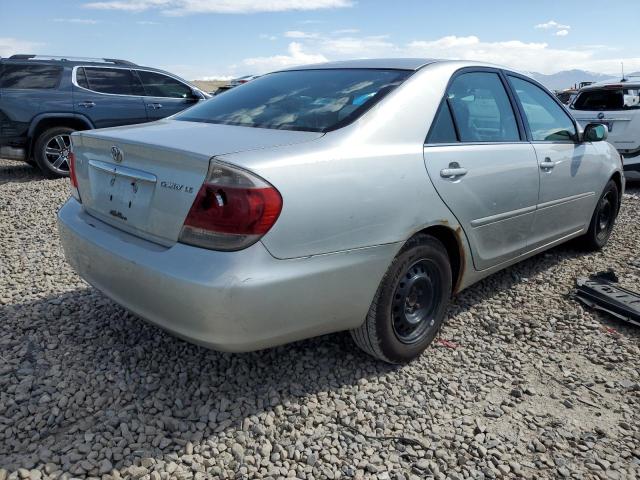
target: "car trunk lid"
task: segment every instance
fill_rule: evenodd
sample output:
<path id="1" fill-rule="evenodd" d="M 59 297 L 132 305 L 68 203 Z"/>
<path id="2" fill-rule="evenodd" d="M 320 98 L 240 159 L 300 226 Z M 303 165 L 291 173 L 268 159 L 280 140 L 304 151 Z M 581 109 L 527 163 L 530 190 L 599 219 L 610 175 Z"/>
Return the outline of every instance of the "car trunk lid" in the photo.
<path id="1" fill-rule="evenodd" d="M 87 132 L 73 135 L 73 140 L 79 193 L 84 207 L 89 214 L 115 227 L 151 241 L 169 246 L 176 242 L 187 214 L 206 175 L 211 157 L 236 152 L 274 147 L 314 140 L 322 133 L 298 132 L 166 120 L 152 124 Z"/>

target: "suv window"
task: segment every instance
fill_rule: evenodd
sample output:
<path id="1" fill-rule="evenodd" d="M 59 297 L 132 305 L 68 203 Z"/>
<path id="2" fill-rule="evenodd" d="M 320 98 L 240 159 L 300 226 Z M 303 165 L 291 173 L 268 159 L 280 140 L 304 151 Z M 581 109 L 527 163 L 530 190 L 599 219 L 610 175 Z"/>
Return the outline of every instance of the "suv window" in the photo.
<path id="1" fill-rule="evenodd" d="M 580 93 L 571 107 L 578 110 L 614 111 L 617 110 L 640 109 L 640 87 L 633 87 L 631 88 L 607 88 L 590 90 Z"/>
<path id="2" fill-rule="evenodd" d="M 533 141 L 573 141 L 577 138 L 575 126 L 569 115 L 564 110 L 547 92 L 530 82 L 513 76 L 509 76 L 511 82 L 518 98 L 523 108 L 526 119 L 529 125 Z"/>
<path id="3" fill-rule="evenodd" d="M 57 88 L 59 83 L 62 71 L 62 67 L 50 65 L 20 65 L 4 64 L 0 76 L 0 88 L 5 89 L 50 89 Z"/>
<path id="4" fill-rule="evenodd" d="M 129 69 L 125 69 L 83 67 L 77 69 L 76 78 L 78 85 L 93 91 L 101 93 L 125 95 L 143 95 L 142 86 L 140 82 Z"/>
<path id="5" fill-rule="evenodd" d="M 427 143 L 433 144 L 444 143 L 456 143 L 458 140 L 453 119 L 447 100 L 446 99 L 442 101 L 437 112 L 428 136 Z"/>
<path id="6" fill-rule="evenodd" d="M 514 112 L 505 89 L 498 74 L 491 72 L 472 72 L 461 74 L 454 79 L 448 91 L 447 96 L 458 130 L 460 141 L 465 142 L 505 142 L 520 141 L 520 136 Z"/>
<path id="7" fill-rule="evenodd" d="M 160 97 L 182 98 L 185 99 L 192 97 L 192 89 L 183 83 L 166 75 L 154 72 L 139 70 L 136 71 L 140 78 L 147 96 Z"/>

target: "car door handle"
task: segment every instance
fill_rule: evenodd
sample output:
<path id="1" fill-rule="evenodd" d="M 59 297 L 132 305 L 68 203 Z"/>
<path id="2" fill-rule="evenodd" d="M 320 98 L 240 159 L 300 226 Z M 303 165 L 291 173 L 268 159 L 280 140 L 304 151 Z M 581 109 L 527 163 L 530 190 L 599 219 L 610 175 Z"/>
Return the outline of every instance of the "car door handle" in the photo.
<path id="1" fill-rule="evenodd" d="M 164 106 L 162 104 L 158 103 L 152 103 L 151 102 L 150 107 L 155 110 L 156 109 L 160 109 Z"/>
<path id="2" fill-rule="evenodd" d="M 551 170 L 555 167 L 556 163 L 552 161 L 549 157 L 546 157 L 543 162 L 540 163 L 540 169 L 545 170 Z"/>
<path id="3" fill-rule="evenodd" d="M 86 101 L 84 102 L 80 102 L 78 105 L 78 106 L 86 108 L 91 108 L 95 106 L 95 103 L 91 101 Z"/>
<path id="4" fill-rule="evenodd" d="M 443 178 L 447 178 L 451 179 L 463 176 L 467 174 L 468 170 L 465 168 L 460 167 L 456 164 L 454 165 L 450 164 L 448 168 L 442 169 L 440 172 L 440 176 Z"/>

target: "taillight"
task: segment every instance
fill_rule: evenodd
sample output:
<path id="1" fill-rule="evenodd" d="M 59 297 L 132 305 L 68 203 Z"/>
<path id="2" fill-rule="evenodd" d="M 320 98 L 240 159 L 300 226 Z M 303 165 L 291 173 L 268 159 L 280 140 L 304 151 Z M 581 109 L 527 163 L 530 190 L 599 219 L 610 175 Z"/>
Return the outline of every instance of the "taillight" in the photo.
<path id="1" fill-rule="evenodd" d="M 79 202 L 82 202 L 79 194 L 78 185 L 76 174 L 76 164 L 75 166 L 76 161 L 74 153 L 71 151 L 68 156 L 69 166 L 69 175 L 71 191 L 72 196 Z"/>
<path id="2" fill-rule="evenodd" d="M 282 199 L 280 193 L 270 184 L 256 175 L 235 167 L 212 160 L 210 164 L 207 176 L 196 197 L 186 218 L 179 237 L 180 242 L 208 249 L 230 251 L 243 249 L 258 241 L 275 223 L 282 209 Z"/>

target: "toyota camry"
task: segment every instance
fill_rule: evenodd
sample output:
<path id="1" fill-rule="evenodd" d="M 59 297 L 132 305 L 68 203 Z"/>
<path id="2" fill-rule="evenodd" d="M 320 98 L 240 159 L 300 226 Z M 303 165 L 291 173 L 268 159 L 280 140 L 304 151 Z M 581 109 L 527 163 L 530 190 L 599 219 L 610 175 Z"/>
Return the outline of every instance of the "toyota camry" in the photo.
<path id="1" fill-rule="evenodd" d="M 473 62 L 414 59 L 374 59 L 311 65 L 270 73 L 168 118 L 149 124 L 73 133 L 70 176 L 72 196 L 59 212 L 59 229 L 67 260 L 84 279 L 122 306 L 178 336 L 215 349 L 237 352 L 258 349 L 336 331 L 350 330 L 357 346 L 375 357 L 395 364 L 417 357 L 434 338 L 443 323 L 450 297 L 490 274 L 573 238 L 586 249 L 603 248 L 614 226 L 625 182 L 619 153 L 606 141 L 607 129 L 596 123 L 581 128 L 554 95 L 529 77 L 497 66 Z"/>

